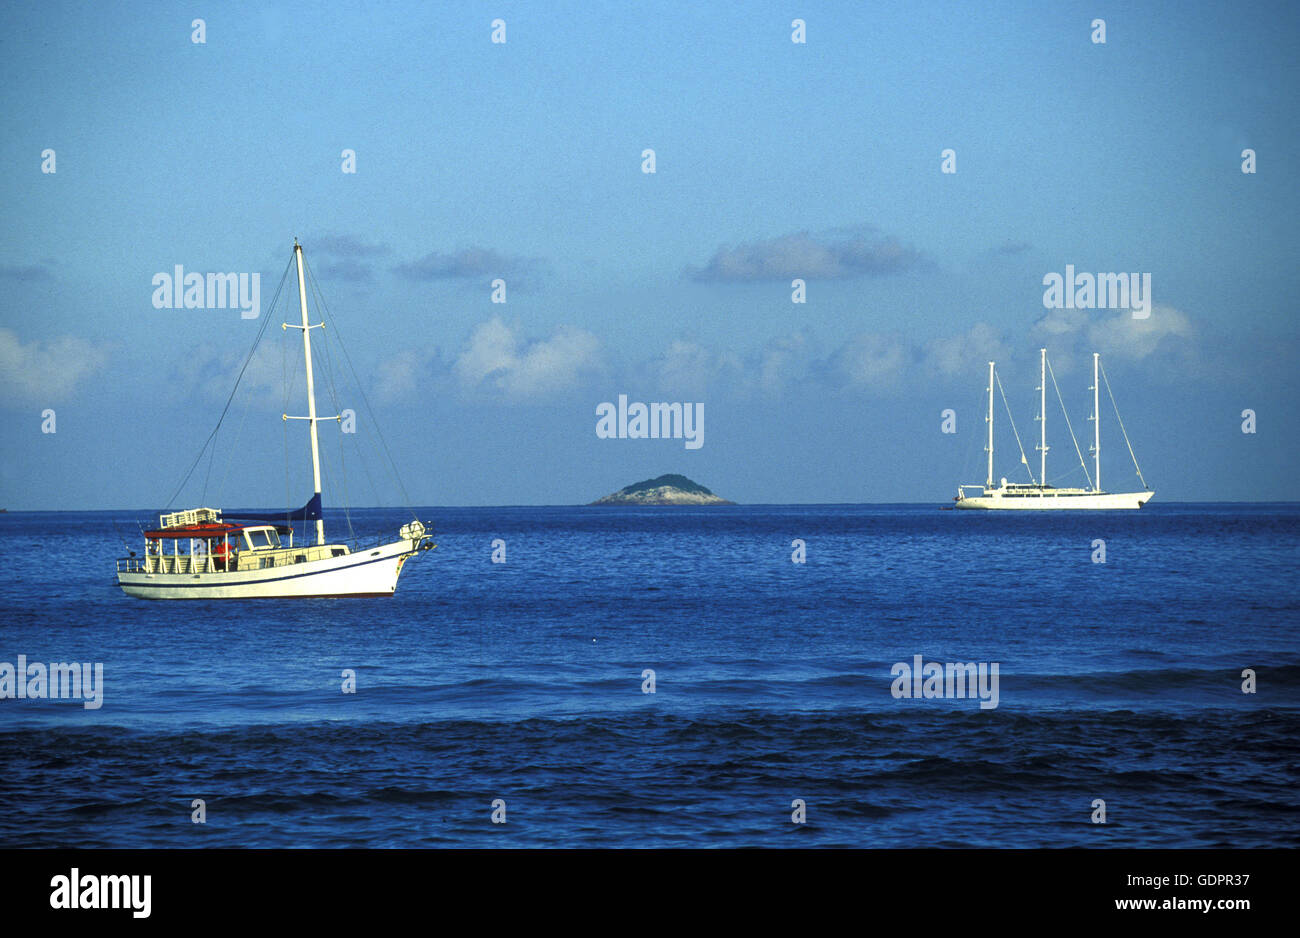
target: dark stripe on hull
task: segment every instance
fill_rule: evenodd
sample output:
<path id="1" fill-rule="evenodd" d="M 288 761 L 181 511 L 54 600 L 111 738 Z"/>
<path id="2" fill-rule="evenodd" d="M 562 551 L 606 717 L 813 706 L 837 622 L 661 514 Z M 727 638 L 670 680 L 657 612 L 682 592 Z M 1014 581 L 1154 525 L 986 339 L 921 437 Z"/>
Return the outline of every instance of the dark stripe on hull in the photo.
<path id="1" fill-rule="evenodd" d="M 127 585 L 152 588 L 178 589 L 195 588 L 204 589 L 237 587 L 259 585 L 312 576 L 323 576 L 372 564 L 394 560 L 403 555 L 394 554 L 388 556 L 363 561 L 363 562 L 303 573 L 293 574 L 286 576 L 261 579 L 248 579 L 230 583 L 210 582 L 205 583 L 123 582 L 119 575 L 119 584 L 123 586 Z M 180 576 L 191 577 L 195 574 L 154 574 L 154 576 Z M 386 595 L 384 594 L 355 594 L 359 595 Z M 221 576 L 214 573 L 206 575 Z"/>
<path id="2" fill-rule="evenodd" d="M 128 594 L 135 598 L 154 601 L 172 601 L 178 599 L 185 601 L 201 602 L 206 601 L 225 601 L 232 600 L 245 601 L 311 599 L 339 599 L 391 597 L 395 595 L 395 591 L 383 592 L 332 594 L 292 594 L 273 596 L 233 596 L 211 597 L 183 596 L 168 597 L 156 596 L 143 596 Z"/>

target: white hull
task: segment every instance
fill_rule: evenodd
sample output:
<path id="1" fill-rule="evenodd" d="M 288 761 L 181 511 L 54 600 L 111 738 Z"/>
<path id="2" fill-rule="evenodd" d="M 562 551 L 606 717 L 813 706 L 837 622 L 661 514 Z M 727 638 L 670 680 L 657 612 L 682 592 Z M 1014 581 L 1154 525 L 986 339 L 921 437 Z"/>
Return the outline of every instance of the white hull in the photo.
<path id="1" fill-rule="evenodd" d="M 403 565 L 414 552 L 412 540 L 403 539 L 383 546 L 341 556 L 262 569 L 189 573 L 118 572 L 119 584 L 128 595 L 146 599 L 229 599 L 392 596 Z"/>
<path id="2" fill-rule="evenodd" d="M 1133 493 L 1071 493 L 1047 491 L 1006 494 L 998 490 L 992 490 L 990 494 L 960 498 L 954 503 L 957 509 L 982 510 L 1112 510 L 1139 509 L 1154 496 L 1154 492 L 1148 491 Z"/>

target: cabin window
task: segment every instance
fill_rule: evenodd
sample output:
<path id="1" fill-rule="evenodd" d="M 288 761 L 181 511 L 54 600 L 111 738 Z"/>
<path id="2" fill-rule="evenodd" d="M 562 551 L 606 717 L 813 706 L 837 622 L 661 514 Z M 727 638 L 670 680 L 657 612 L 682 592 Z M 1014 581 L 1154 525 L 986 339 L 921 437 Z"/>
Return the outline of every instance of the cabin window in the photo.
<path id="1" fill-rule="evenodd" d="M 246 531 L 251 547 L 255 550 L 260 549 L 275 548 L 279 546 L 279 541 L 278 536 L 274 530 L 259 530 Z"/>

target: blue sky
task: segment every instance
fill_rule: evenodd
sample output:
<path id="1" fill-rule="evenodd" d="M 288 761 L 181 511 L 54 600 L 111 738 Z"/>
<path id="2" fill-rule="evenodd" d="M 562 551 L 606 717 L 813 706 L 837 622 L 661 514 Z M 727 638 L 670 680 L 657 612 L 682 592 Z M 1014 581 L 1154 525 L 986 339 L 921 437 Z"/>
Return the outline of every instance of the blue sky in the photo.
<path id="1" fill-rule="evenodd" d="M 1077 433 L 1088 433 L 1090 351 L 1100 350 L 1143 469 L 1162 500 L 1291 500 L 1300 428 L 1297 406 L 1297 10 L 1293 4 L 662 4 L 295 4 L 48 4 L 1 12 L 0 281 L 0 508 L 161 507 L 207 439 L 261 321 L 228 309 L 154 309 L 152 277 L 162 271 L 261 272 L 263 312 L 299 237 L 413 501 L 424 504 L 581 503 L 648 476 L 678 471 L 739 502 L 947 501 L 959 482 L 981 482 L 985 362 L 996 357 L 1021 435 L 1033 436 L 1038 347 L 1047 344 Z M 222 430 L 208 488 L 187 488 L 180 503 L 282 504 L 286 497 L 281 342 L 277 318 Z M 619 397 L 705 403 L 705 444 L 596 438 L 596 406 Z M 1042 277 L 1070 265 L 1081 271 L 1151 273 L 1153 312 L 1045 310 Z M 340 400 L 361 414 L 352 448 L 369 459 L 376 484 L 348 488 L 354 505 L 400 503 L 359 395 L 339 373 Z M 1060 417 L 1049 405 L 1050 479 L 1083 481 Z M 1103 410 L 1103 471 L 1109 489 L 1135 479 L 1112 420 Z M 301 424 L 289 427 L 288 486 L 297 505 L 311 486 Z M 337 429 L 323 426 L 328 505 L 338 501 Z M 1014 443 L 999 436 L 998 474 L 1015 475 Z M 957 411 L 958 433 L 939 432 L 944 408 Z M 792 278 L 806 279 L 807 303 L 791 303 Z M 490 302 L 494 278 L 507 281 L 507 303 Z M 1257 412 L 1257 433 L 1241 433 L 1243 409 Z M 806 21 L 806 44 L 791 43 L 793 19 Z M 1106 20 L 1106 44 L 1091 42 L 1093 19 Z M 1244 148 L 1256 151 L 1257 173 L 1241 173 Z M 940 172 L 944 149 L 956 151 L 956 174 Z M 342 173 L 342 150 L 356 151 L 356 173 Z M 495 18 L 506 21 L 506 43 L 490 41 Z M 641 172 L 644 149 L 655 150 L 656 173 Z M 206 43 L 192 42 L 193 19 L 205 20 Z M 44 150 L 56 151 L 56 172 L 41 172 Z M 44 411 L 56 412 L 56 433 L 42 433 Z"/>

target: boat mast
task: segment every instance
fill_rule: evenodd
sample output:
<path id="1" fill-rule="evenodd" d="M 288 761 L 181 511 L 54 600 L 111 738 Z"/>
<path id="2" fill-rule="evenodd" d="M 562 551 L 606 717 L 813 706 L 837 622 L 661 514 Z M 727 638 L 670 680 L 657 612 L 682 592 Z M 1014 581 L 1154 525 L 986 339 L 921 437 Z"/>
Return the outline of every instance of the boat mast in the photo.
<path id="1" fill-rule="evenodd" d="M 1040 484 L 1046 486 L 1046 479 L 1045 462 L 1047 449 L 1045 429 L 1046 420 L 1045 407 L 1046 348 L 1041 348 L 1040 353 L 1040 451 Z"/>
<path id="2" fill-rule="evenodd" d="M 300 301 L 301 323 L 304 345 L 305 365 L 309 408 L 308 417 L 311 444 L 314 490 L 315 495 L 319 496 L 321 492 L 321 483 L 316 408 L 314 396 L 314 382 L 310 336 L 310 327 L 308 317 L 302 252 L 300 244 L 295 238 L 295 253 Z M 318 546 L 325 544 L 323 518 L 316 520 L 316 542 Z"/>
<path id="3" fill-rule="evenodd" d="M 994 401 L 993 395 L 994 385 L 994 362 L 989 361 L 988 412 L 986 419 L 988 426 L 988 441 L 987 445 L 988 461 L 986 488 L 991 489 L 993 485 L 993 435 Z"/>
<path id="4" fill-rule="evenodd" d="M 1094 398 L 1094 489 L 1098 492 L 1102 491 L 1100 481 L 1100 443 L 1099 424 L 1100 424 L 1098 375 L 1099 365 L 1099 353 L 1094 352 L 1094 381 L 1093 386 Z"/>

